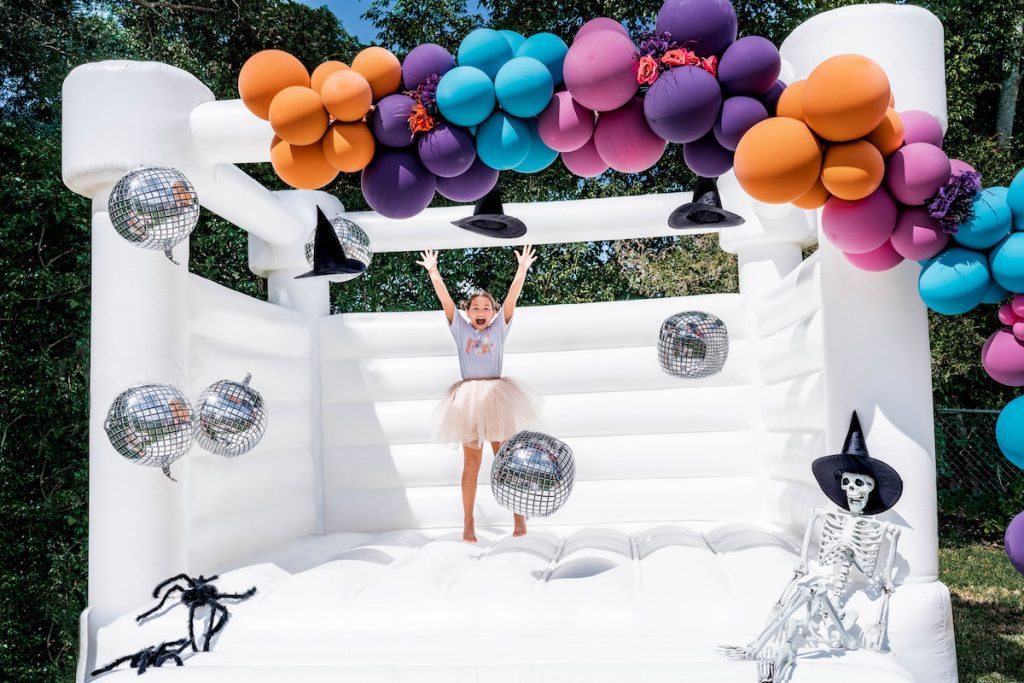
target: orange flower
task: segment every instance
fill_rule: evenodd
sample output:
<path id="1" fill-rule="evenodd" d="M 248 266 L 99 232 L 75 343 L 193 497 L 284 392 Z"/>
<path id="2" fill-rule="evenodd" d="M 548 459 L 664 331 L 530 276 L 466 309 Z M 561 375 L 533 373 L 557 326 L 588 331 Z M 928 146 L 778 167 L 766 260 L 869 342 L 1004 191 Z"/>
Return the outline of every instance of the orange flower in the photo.
<path id="1" fill-rule="evenodd" d="M 675 49 L 665 52 L 661 59 L 662 63 L 671 67 L 687 65 L 687 56 L 689 51 L 684 48 L 682 49 Z"/>
<path id="2" fill-rule="evenodd" d="M 700 64 L 701 68 L 702 68 L 713 76 L 717 76 L 717 59 L 713 54 L 712 56 L 702 59 Z"/>
<path id="3" fill-rule="evenodd" d="M 654 83 L 658 77 L 658 64 L 656 60 L 649 56 L 644 56 L 640 59 L 637 77 L 637 83 L 642 84 L 649 85 Z"/>
<path id="4" fill-rule="evenodd" d="M 417 103 L 411 110 L 408 120 L 411 132 L 415 133 L 422 132 L 426 132 L 432 130 L 436 123 L 421 103 Z"/>

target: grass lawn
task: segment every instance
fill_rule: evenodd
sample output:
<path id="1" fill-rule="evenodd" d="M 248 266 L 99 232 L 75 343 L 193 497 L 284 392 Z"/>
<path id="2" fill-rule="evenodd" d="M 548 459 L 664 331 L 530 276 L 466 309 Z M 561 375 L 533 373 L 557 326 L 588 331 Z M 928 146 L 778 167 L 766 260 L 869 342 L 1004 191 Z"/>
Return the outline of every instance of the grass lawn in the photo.
<path id="1" fill-rule="evenodd" d="M 940 555 L 940 578 L 950 588 L 957 646 L 960 683 L 1024 683 L 1024 579 L 1009 563 L 1002 548 L 947 533 L 941 540 Z"/>

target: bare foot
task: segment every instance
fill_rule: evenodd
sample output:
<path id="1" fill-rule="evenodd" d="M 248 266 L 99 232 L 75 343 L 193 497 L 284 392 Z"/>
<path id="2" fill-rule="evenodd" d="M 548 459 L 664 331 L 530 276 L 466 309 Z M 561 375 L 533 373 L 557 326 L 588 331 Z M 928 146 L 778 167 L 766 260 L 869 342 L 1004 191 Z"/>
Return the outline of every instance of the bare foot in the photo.
<path id="1" fill-rule="evenodd" d="M 475 528 L 473 522 L 467 522 L 464 527 L 463 540 L 468 543 L 477 543 L 477 538 L 475 534 Z"/>
<path id="2" fill-rule="evenodd" d="M 527 532 L 526 524 L 526 520 L 524 516 L 515 513 L 514 518 L 514 525 L 513 536 L 516 537 L 524 536 Z"/>

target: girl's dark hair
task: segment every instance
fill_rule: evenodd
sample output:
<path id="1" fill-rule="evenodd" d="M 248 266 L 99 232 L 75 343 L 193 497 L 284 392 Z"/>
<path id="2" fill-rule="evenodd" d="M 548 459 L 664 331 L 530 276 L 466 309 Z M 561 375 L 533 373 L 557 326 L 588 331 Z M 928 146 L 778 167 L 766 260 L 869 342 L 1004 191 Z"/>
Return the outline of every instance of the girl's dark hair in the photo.
<path id="1" fill-rule="evenodd" d="M 488 299 L 491 303 L 493 308 L 497 311 L 499 307 L 498 303 L 490 293 L 484 290 L 473 290 L 461 304 L 461 310 L 467 310 L 475 298 L 482 297 Z"/>

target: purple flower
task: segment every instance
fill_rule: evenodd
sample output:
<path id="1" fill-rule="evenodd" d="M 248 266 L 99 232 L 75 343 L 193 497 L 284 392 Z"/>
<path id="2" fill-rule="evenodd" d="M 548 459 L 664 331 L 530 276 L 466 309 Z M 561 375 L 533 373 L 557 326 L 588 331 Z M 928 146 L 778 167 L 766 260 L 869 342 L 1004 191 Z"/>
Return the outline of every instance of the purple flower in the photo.
<path id="1" fill-rule="evenodd" d="M 960 223 L 973 217 L 973 200 L 981 189 L 980 174 L 973 171 L 966 171 L 950 177 L 927 206 L 930 215 L 946 233 L 951 234 L 956 232 Z"/>
<path id="2" fill-rule="evenodd" d="M 665 52 L 679 46 L 673 40 L 670 33 L 666 32 L 659 34 L 649 31 L 641 35 L 637 51 L 638 57 L 649 56 L 654 58 L 658 58 Z"/>

